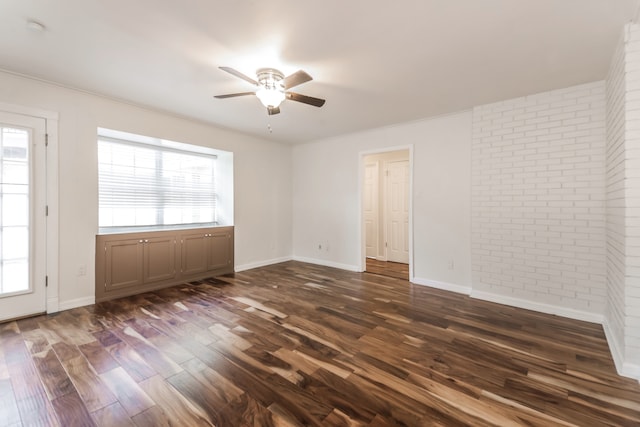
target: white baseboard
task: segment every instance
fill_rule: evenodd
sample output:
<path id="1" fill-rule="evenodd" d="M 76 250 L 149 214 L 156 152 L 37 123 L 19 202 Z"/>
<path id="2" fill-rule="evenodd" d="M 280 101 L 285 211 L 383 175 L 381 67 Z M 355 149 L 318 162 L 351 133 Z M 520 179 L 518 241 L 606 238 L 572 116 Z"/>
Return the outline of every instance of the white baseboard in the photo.
<path id="1" fill-rule="evenodd" d="M 95 297 L 94 296 L 90 297 L 86 297 L 74 299 L 73 300 L 63 301 L 59 303 L 59 311 L 62 311 L 71 309 L 84 306 L 95 304 Z"/>
<path id="2" fill-rule="evenodd" d="M 604 320 L 603 314 L 598 314 L 542 303 L 534 302 L 518 298 L 485 292 L 479 291 L 471 291 L 471 297 L 473 298 L 507 305 L 530 310 L 564 317 L 584 321 L 595 323 L 602 324 Z"/>
<path id="3" fill-rule="evenodd" d="M 640 365 L 636 364 L 630 363 L 625 362 L 622 367 L 622 369 L 619 373 L 623 376 L 635 379 L 640 383 Z"/>
<path id="4" fill-rule="evenodd" d="M 361 272 L 360 267 L 352 265 L 337 263 L 330 261 L 318 259 L 295 256 L 294 255 L 293 260 L 303 262 L 319 265 L 340 269 L 355 272 Z"/>
<path id="5" fill-rule="evenodd" d="M 605 318 L 602 324 L 607 342 L 618 373 L 621 374 L 624 363 L 624 356 L 621 349 L 622 348 L 611 328 L 606 318 Z"/>
<path id="6" fill-rule="evenodd" d="M 464 286 L 450 283 L 415 277 L 411 279 L 411 283 L 430 287 L 462 294 L 470 295 L 471 291 L 471 287 Z"/>
<path id="7" fill-rule="evenodd" d="M 636 379 L 640 382 L 640 365 L 629 363 L 624 361 L 624 356 L 621 345 L 616 338 L 616 336 L 613 332 L 606 317 L 602 323 L 607 342 L 618 374 L 624 376 Z"/>
<path id="8" fill-rule="evenodd" d="M 293 257 L 287 256 L 289 257 L 284 257 L 271 259 L 257 262 L 244 264 L 235 266 L 235 272 L 240 272 L 252 269 L 270 265 L 277 264 L 282 262 L 291 261 Z"/>

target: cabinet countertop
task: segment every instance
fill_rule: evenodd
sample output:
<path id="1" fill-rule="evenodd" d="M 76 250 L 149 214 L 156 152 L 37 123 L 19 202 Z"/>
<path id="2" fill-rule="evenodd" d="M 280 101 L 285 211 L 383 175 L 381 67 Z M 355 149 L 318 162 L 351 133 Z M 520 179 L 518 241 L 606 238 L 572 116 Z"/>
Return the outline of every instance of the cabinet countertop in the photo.
<path id="1" fill-rule="evenodd" d="M 99 228 L 97 235 L 125 234 L 132 233 L 151 232 L 189 230 L 207 229 L 211 228 L 232 227 L 232 224 L 206 223 L 200 224 L 186 224 L 174 225 L 152 226 L 142 226 L 120 227 L 109 227 Z"/>

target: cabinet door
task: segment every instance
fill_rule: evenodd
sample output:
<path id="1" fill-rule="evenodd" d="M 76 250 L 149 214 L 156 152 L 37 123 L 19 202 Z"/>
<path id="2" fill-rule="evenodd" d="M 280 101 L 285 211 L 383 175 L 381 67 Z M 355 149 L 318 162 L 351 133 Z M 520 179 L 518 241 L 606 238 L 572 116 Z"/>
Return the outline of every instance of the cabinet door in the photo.
<path id="1" fill-rule="evenodd" d="M 204 273 L 207 269 L 207 246 L 209 242 L 208 234 L 202 232 L 202 233 L 183 235 L 181 237 L 181 244 L 182 275 L 191 275 L 200 273 Z"/>
<path id="2" fill-rule="evenodd" d="M 227 267 L 231 262 L 231 251 L 233 250 L 230 232 L 226 231 L 215 231 L 209 234 L 209 252 L 207 262 L 207 270 L 215 270 Z"/>
<path id="3" fill-rule="evenodd" d="M 143 244 L 137 239 L 110 241 L 105 242 L 105 291 L 109 291 L 126 287 L 133 287 L 142 285 L 143 281 Z"/>
<path id="4" fill-rule="evenodd" d="M 166 237 L 160 237 L 144 239 L 144 282 L 147 283 L 151 282 L 171 279 L 176 276 L 175 259 L 175 249 L 176 243 L 174 235 Z"/>

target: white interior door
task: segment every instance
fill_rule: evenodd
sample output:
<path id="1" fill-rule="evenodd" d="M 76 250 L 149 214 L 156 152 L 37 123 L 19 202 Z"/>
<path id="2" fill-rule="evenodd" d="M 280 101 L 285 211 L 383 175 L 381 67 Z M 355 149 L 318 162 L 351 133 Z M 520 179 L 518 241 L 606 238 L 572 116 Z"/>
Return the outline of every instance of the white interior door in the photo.
<path id="1" fill-rule="evenodd" d="M 365 228 L 365 239 L 366 257 L 376 258 L 378 254 L 378 240 L 379 218 L 378 195 L 379 195 L 378 172 L 379 167 L 377 162 L 365 164 L 363 195 L 363 209 Z"/>
<path id="2" fill-rule="evenodd" d="M 22 317 L 46 311 L 46 218 L 45 214 L 46 202 L 46 154 L 45 145 L 46 119 L 29 116 L 0 112 L 0 320 Z"/>
<path id="3" fill-rule="evenodd" d="M 386 211 L 386 236 L 387 260 L 390 261 L 404 263 L 409 263 L 409 161 L 405 160 L 401 161 L 391 161 L 386 163 L 386 193 L 385 197 Z"/>

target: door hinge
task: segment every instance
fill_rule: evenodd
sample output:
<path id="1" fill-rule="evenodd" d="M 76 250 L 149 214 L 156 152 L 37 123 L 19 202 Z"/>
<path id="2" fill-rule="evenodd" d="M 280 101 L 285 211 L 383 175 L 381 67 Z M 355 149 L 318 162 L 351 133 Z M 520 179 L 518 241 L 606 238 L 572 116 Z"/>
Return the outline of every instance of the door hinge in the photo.
<path id="1" fill-rule="evenodd" d="M 386 241 L 385 243 L 385 247 L 388 247 L 388 243 Z"/>
<path id="2" fill-rule="evenodd" d="M 49 214 L 49 208 L 47 204 L 45 207 L 45 216 L 48 216 Z"/>
<path id="3" fill-rule="evenodd" d="M 45 133 L 45 147 L 48 147 L 49 143 L 49 137 L 48 133 Z"/>
<path id="4" fill-rule="evenodd" d="M 45 276 L 45 287 L 48 287 L 48 276 Z"/>

